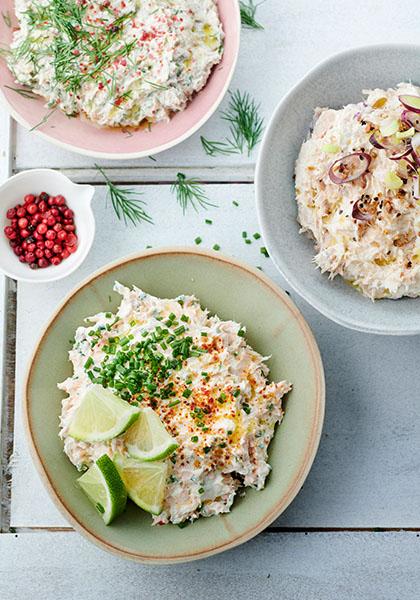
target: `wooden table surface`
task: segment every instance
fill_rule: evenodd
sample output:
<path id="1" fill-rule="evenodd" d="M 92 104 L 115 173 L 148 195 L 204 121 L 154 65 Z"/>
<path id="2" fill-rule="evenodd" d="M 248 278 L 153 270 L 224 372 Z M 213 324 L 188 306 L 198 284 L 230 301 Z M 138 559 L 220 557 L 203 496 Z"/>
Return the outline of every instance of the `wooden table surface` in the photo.
<path id="1" fill-rule="evenodd" d="M 129 182 L 142 191 L 155 224 L 125 228 L 106 204 L 104 187 L 91 159 L 62 150 L 17 126 L 0 107 L 0 179 L 27 168 L 44 167 L 58 168 L 77 181 L 97 184 L 94 209 L 98 230 L 90 256 L 78 271 L 63 281 L 40 285 L 17 283 L 0 276 L 0 333 L 1 451 L 2 469 L 0 491 L 0 599 L 5 600 L 21 598 L 109 598 L 186 599 L 217 598 L 346 599 L 417 599 L 420 580 L 420 353 L 419 338 L 388 338 L 354 332 L 329 322 L 291 291 L 292 297 L 314 331 L 324 360 L 327 388 L 326 420 L 320 448 L 310 475 L 298 497 L 272 527 L 252 541 L 225 554 L 191 564 L 172 567 L 146 567 L 121 560 L 97 549 L 73 531 L 51 502 L 36 473 L 28 453 L 22 422 L 22 383 L 28 360 L 42 327 L 64 295 L 91 272 L 112 260 L 148 246 L 193 245 L 197 235 L 203 239 L 202 247 L 210 248 L 217 242 L 223 252 L 259 266 L 283 288 L 288 287 L 271 262 L 260 253 L 260 241 L 245 246 L 240 232 L 258 232 L 254 200 L 253 177 L 256 155 L 208 158 L 202 151 L 198 133 L 178 147 L 149 159 L 122 162 L 100 161 L 114 182 Z M 283 94 L 320 60 L 338 51 L 357 45 L 386 42 L 417 42 L 420 38 L 419 4 L 413 0 L 390 1 L 386 0 L 268 0 L 257 9 L 265 31 L 243 31 L 239 64 L 231 88 L 250 92 L 260 103 L 266 121 Z M 203 180 L 208 196 L 218 207 L 197 214 L 190 210 L 184 217 L 169 188 L 178 170 Z M 214 139 L 222 138 L 226 130 L 218 111 L 200 132 Z M 213 225 L 205 225 L 205 218 L 213 219 Z"/>

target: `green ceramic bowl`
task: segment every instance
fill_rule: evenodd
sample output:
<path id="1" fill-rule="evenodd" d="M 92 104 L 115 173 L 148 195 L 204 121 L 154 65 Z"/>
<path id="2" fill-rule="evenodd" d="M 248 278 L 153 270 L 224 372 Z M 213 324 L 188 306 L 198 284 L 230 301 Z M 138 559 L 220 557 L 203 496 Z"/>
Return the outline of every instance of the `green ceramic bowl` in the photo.
<path id="1" fill-rule="evenodd" d="M 50 494 L 60 510 L 75 528 L 105 549 L 140 562 L 170 563 L 186 561 L 205 557 L 238 545 L 259 533 L 283 512 L 301 488 L 315 456 L 322 428 L 324 409 L 324 374 L 318 349 L 309 327 L 289 298 L 261 273 L 222 255 L 189 249 L 164 249 L 138 254 L 111 264 L 94 274 L 67 297 L 49 322 L 36 348 L 27 377 L 25 399 L 26 426 L 35 463 Z M 70 339 L 85 317 L 104 310 L 117 308 L 120 297 L 111 290 L 115 279 L 129 286 L 134 284 L 152 294 L 162 297 L 174 297 L 182 293 L 196 295 L 204 306 L 223 319 L 233 319 L 247 326 L 247 341 L 262 355 L 272 355 L 269 362 L 272 380 L 289 379 L 294 386 L 286 401 L 285 416 L 270 446 L 271 473 L 264 491 L 247 490 L 245 496 L 236 500 L 229 514 L 217 517 L 203 518 L 183 529 L 170 525 L 152 528 L 150 516 L 131 504 L 123 515 L 110 526 L 106 526 L 75 482 L 78 474 L 65 455 L 58 431 L 62 394 L 55 385 L 71 374 L 67 353 Z"/>

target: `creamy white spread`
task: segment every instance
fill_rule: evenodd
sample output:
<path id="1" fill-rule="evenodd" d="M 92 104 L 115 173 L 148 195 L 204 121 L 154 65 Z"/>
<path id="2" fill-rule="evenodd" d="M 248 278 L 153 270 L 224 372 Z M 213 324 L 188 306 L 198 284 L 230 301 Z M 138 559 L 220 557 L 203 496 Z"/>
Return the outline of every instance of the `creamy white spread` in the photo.
<path id="1" fill-rule="evenodd" d="M 396 122 L 401 132 L 408 127 L 401 122 L 403 107 L 399 99 L 402 94 L 420 95 L 420 88 L 403 82 L 395 89 L 366 91 L 366 101 L 348 105 L 341 109 L 317 108 L 315 112 L 315 123 L 310 137 L 302 146 L 296 165 L 296 194 L 301 230 L 314 238 L 316 253 L 314 260 L 322 272 L 329 272 L 331 278 L 340 275 L 370 299 L 385 298 L 395 299 L 405 296 L 420 296 L 420 206 L 413 189 L 413 177 L 416 173 L 405 160 L 392 160 L 386 151 L 374 147 L 369 140 L 373 132 L 385 131 Z M 367 172 L 355 180 L 337 185 L 329 176 L 329 170 L 334 161 L 355 152 L 365 152 L 372 158 Z M 353 209 L 356 202 L 365 215 L 367 220 L 353 218 Z M 402 185 L 394 185 L 395 174 Z"/>
<path id="2" fill-rule="evenodd" d="M 75 466 L 81 470 L 106 452 L 111 458 L 117 453 L 127 454 L 123 435 L 103 443 L 86 443 L 78 441 L 68 435 L 69 424 L 85 393 L 93 383 L 104 384 L 104 377 L 109 388 L 129 402 L 137 402 L 142 406 L 151 406 L 161 418 L 167 429 L 180 445 L 168 461 L 170 472 L 166 489 L 163 512 L 154 519 L 154 524 L 177 523 L 230 511 L 237 490 L 242 486 L 262 489 L 270 469 L 267 452 L 276 424 L 281 421 L 283 414 L 281 397 L 292 388 L 286 381 L 268 383 L 268 371 L 264 358 L 246 343 L 244 329 L 235 321 L 223 321 L 207 312 L 194 296 L 181 296 L 175 299 L 159 299 L 136 288 L 130 289 L 117 283 L 114 288 L 123 296 L 117 313 L 101 313 L 88 319 L 89 326 L 77 328 L 73 349 L 68 353 L 73 366 L 73 375 L 58 386 L 68 394 L 62 404 L 60 437 L 64 440 L 64 451 Z M 125 357 L 115 375 L 109 380 L 109 365 L 123 353 Z M 128 389 L 127 380 L 134 377 L 141 378 Z M 166 365 L 156 372 L 156 365 Z"/>
<path id="3" fill-rule="evenodd" d="M 30 87 L 34 92 L 47 99 L 49 107 L 58 107 L 68 115 L 83 114 L 100 126 L 137 126 L 143 122 L 151 123 L 168 120 L 172 113 L 183 110 L 194 93 L 200 90 L 206 83 L 213 66 L 220 62 L 223 51 L 223 32 L 215 0 L 84 0 L 16 0 L 16 13 L 20 27 L 14 34 L 9 65 L 18 83 Z"/>

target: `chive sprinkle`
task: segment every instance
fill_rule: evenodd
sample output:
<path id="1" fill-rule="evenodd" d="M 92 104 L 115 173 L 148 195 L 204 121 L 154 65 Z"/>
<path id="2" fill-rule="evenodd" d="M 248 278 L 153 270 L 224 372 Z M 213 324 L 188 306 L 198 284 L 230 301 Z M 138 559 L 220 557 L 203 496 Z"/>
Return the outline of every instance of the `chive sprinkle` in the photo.
<path id="1" fill-rule="evenodd" d="M 269 254 L 266 248 L 267 247 L 261 247 L 260 249 L 260 253 L 264 255 L 267 259 L 269 256 Z"/>
<path id="2" fill-rule="evenodd" d="M 178 399 L 173 401 L 168 404 L 168 407 L 171 408 L 179 404 L 180 404 L 181 401 Z"/>
<path id="3" fill-rule="evenodd" d="M 210 219 L 205 219 L 205 223 L 209 225 L 213 224 L 213 221 Z"/>
<path id="4" fill-rule="evenodd" d="M 202 238 L 200 237 L 196 237 L 194 241 L 196 245 L 198 245 L 202 243 Z"/>
<path id="5" fill-rule="evenodd" d="M 219 251 L 220 249 L 220 245 L 216 244 L 214 244 L 212 248 L 214 249 L 212 250 Z"/>
<path id="6" fill-rule="evenodd" d="M 92 367 L 93 362 L 94 362 L 92 357 L 89 357 L 86 361 L 84 365 L 84 369 L 87 370 L 91 365 Z"/>
<path id="7" fill-rule="evenodd" d="M 198 442 L 198 436 L 192 436 L 191 439 L 191 441 L 195 443 Z"/>
<path id="8" fill-rule="evenodd" d="M 242 234 L 242 236 L 244 239 L 247 238 L 248 235 L 246 231 L 243 231 Z"/>
<path id="9" fill-rule="evenodd" d="M 253 238 L 256 240 L 260 239 L 261 237 L 261 235 L 257 232 L 253 234 Z"/>

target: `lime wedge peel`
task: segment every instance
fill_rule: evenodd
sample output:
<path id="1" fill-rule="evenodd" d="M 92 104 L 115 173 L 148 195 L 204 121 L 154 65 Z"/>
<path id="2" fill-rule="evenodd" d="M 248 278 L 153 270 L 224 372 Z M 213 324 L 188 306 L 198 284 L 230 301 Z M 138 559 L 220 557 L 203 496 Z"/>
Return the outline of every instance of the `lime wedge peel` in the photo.
<path id="1" fill-rule="evenodd" d="M 127 402 L 119 398 L 108 389 L 106 389 L 99 385 L 92 385 L 86 392 L 70 424 L 68 434 L 77 440 L 87 442 L 98 442 L 110 440 L 125 432 L 139 417 L 139 409 L 131 405 Z"/>
<path id="2" fill-rule="evenodd" d="M 138 419 L 125 434 L 124 439 L 129 455 L 133 458 L 146 462 L 163 460 L 169 456 L 177 449 L 179 445 L 175 439 L 169 434 L 161 420 L 154 410 L 150 408 L 140 409 L 140 415 Z"/>
<path id="3" fill-rule="evenodd" d="M 77 481 L 79 485 L 94 505 L 97 510 L 101 515 L 106 525 L 110 524 L 113 520 L 123 512 L 125 508 L 127 500 L 127 492 L 118 470 L 109 456 L 105 454 L 98 459 Z"/>
<path id="4" fill-rule="evenodd" d="M 142 462 L 135 459 L 118 456 L 115 459 L 115 463 L 130 498 L 134 503 L 147 512 L 158 516 L 162 511 L 168 472 L 168 466 L 166 462 Z"/>

